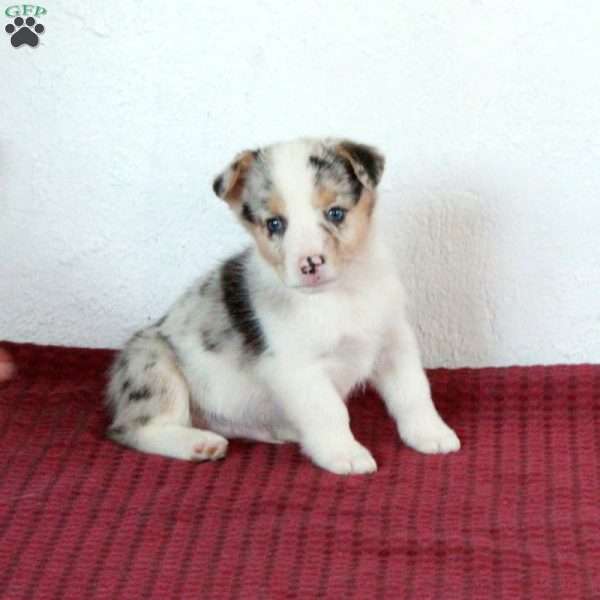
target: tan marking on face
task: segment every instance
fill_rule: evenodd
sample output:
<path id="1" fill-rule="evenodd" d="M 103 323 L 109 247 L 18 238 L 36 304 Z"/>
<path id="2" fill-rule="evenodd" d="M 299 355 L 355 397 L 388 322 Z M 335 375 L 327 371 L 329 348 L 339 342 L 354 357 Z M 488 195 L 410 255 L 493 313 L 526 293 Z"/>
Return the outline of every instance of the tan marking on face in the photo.
<path id="1" fill-rule="evenodd" d="M 359 201 L 355 207 L 348 211 L 344 223 L 338 231 L 334 231 L 329 238 L 331 241 L 329 246 L 330 258 L 334 264 L 338 265 L 352 259 L 362 248 L 368 237 L 371 223 L 371 217 L 375 202 L 375 193 L 369 190 L 363 189 L 361 197 Z"/>
<path id="2" fill-rule="evenodd" d="M 312 199 L 312 205 L 316 208 L 320 209 L 324 209 L 328 207 L 334 203 L 336 199 L 337 195 L 333 190 L 325 188 L 320 188 L 317 194 L 314 195 Z"/>
<path id="3" fill-rule="evenodd" d="M 273 216 L 287 216 L 286 205 L 282 198 L 275 192 L 268 197 L 267 203 L 267 207 L 270 212 Z"/>
<path id="4" fill-rule="evenodd" d="M 265 224 L 263 222 L 257 223 L 249 223 L 243 220 L 242 223 L 255 239 L 258 250 L 265 260 L 282 276 L 284 272 L 284 265 L 285 261 L 282 249 L 276 242 L 276 238 L 269 237 Z M 267 208 L 272 216 L 286 217 L 287 213 L 285 203 L 277 193 L 273 193 L 267 200 Z"/>

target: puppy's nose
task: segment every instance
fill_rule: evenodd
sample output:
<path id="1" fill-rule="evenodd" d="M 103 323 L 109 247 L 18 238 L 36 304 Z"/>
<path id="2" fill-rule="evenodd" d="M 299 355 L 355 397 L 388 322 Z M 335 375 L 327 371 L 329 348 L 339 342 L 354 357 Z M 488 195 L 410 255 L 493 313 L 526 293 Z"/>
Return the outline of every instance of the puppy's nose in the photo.
<path id="1" fill-rule="evenodd" d="M 312 255 L 314 256 L 303 257 L 299 262 L 300 269 L 303 274 L 315 274 L 321 266 L 325 264 L 325 257 L 322 255 Z"/>

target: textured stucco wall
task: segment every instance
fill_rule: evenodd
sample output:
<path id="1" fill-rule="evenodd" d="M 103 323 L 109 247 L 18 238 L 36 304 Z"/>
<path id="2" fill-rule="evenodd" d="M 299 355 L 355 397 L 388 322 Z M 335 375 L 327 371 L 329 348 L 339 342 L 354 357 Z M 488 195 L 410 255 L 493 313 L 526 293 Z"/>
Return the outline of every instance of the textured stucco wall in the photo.
<path id="1" fill-rule="evenodd" d="M 244 235 L 209 189 L 212 177 L 240 148 L 301 135 L 344 135 L 379 145 L 389 158 L 380 201 L 412 302 L 412 310 L 428 365 L 493 365 L 515 363 L 600 361 L 600 5 L 595 1 L 426 1 L 335 2 L 263 0 L 259 2 L 106 2 L 99 3 L 44 2 L 46 31 L 38 48 L 11 48 L 2 24 L 0 43 L 0 338 L 96 346 L 118 346 L 135 327 L 157 318 L 191 280 L 243 243 Z"/>

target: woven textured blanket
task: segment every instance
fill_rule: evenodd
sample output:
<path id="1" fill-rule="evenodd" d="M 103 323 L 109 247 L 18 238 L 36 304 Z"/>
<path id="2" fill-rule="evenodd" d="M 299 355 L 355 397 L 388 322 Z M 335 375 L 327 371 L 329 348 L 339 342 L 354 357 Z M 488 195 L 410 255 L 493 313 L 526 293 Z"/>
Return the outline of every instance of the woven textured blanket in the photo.
<path id="1" fill-rule="evenodd" d="M 375 475 L 343 478 L 315 468 L 294 446 L 231 442 L 227 459 L 214 463 L 188 463 L 138 453 L 118 446 L 102 437 L 107 421 L 101 402 L 111 351 L 8 344 L 19 368 L 16 377 L 0 387 L 0 593 L 1 599 L 180 598 L 302 599 L 315 598 L 473 599 L 506 598 L 600 599 L 600 366 L 583 366 L 441 370 L 429 371 L 435 401 L 445 419 L 460 435 L 464 449 L 449 456 L 422 456 L 402 445 L 375 392 L 368 390 L 351 400 L 352 427 L 358 439 L 371 449 L 380 467 Z"/>

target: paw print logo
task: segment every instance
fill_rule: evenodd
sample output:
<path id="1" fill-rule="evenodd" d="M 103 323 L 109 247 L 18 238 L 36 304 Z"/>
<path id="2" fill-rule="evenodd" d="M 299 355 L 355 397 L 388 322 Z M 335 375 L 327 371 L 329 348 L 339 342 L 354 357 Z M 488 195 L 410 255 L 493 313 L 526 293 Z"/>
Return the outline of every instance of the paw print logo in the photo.
<path id="1" fill-rule="evenodd" d="M 11 35 L 10 41 L 13 47 L 18 47 L 24 44 L 34 47 L 38 45 L 39 39 L 38 34 L 42 34 L 45 29 L 43 25 L 39 23 L 37 25 L 34 17 L 29 17 L 25 20 L 20 17 L 16 17 L 13 22 L 15 24 L 7 24 L 5 28 L 6 33 Z"/>

